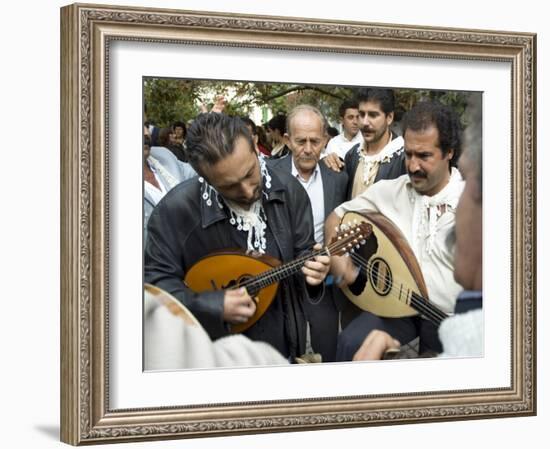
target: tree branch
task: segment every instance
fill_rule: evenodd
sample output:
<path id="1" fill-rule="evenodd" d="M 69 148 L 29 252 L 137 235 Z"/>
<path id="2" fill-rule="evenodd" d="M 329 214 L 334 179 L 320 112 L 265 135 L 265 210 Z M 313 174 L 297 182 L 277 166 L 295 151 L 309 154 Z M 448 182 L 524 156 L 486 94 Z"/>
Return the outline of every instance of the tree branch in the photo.
<path id="1" fill-rule="evenodd" d="M 303 86 L 294 86 L 290 88 L 283 91 L 277 93 L 266 98 L 261 99 L 266 103 L 275 99 L 293 92 L 299 92 L 309 90 L 315 91 L 327 96 L 338 99 L 343 100 L 343 98 L 331 92 L 322 89 L 317 87 L 305 85 Z"/>

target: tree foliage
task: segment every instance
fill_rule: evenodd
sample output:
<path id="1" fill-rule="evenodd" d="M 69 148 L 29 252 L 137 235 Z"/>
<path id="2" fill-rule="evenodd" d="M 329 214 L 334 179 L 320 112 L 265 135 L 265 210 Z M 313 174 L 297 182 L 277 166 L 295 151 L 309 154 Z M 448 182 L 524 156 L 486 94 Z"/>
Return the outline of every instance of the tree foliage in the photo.
<path id="1" fill-rule="evenodd" d="M 200 112 L 197 104 L 198 98 L 194 81 L 161 78 L 163 79 L 147 79 L 144 83 L 144 97 L 146 108 L 147 119 L 161 127 L 170 127 L 174 121 L 185 121 L 189 118 L 195 116 Z"/>
<path id="2" fill-rule="evenodd" d="M 428 99 L 433 100 L 437 100 L 446 105 L 454 109 L 461 119 L 462 125 L 465 126 L 469 123 L 466 114 L 466 108 L 468 104 L 470 96 L 467 92 L 455 91 L 433 90 L 403 89 L 396 89 L 396 101 L 395 120 L 400 121 L 405 112 L 411 109 L 419 101 Z"/>
<path id="3" fill-rule="evenodd" d="M 279 113 L 287 113 L 294 107 L 300 104 L 311 104 L 319 109 L 333 125 L 339 121 L 338 108 L 343 100 L 353 96 L 355 88 L 347 87 L 316 85 L 302 85 L 283 83 L 259 83 L 243 81 L 224 81 L 147 78 L 144 83 L 144 93 L 147 118 L 158 126 L 165 127 L 169 126 L 175 121 L 187 121 L 193 118 L 203 109 L 210 110 L 216 95 L 224 95 L 227 100 L 226 113 L 233 115 L 250 115 L 255 108 L 266 111 L 266 120 Z M 453 108 L 461 117 L 463 124 L 467 124 L 465 112 L 469 97 L 468 93 L 455 91 L 406 89 L 395 89 L 396 99 L 396 121 L 400 120 L 404 112 L 408 110 L 417 102 L 424 98 L 437 99 Z"/>

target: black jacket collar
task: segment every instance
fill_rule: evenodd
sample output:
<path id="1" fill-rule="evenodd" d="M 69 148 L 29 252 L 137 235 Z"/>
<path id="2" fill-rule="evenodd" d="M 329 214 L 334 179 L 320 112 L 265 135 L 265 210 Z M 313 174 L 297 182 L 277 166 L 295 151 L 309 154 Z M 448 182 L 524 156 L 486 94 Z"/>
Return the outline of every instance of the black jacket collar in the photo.
<path id="1" fill-rule="evenodd" d="M 205 183 L 200 183 L 199 187 L 201 222 L 202 229 L 206 228 L 215 223 L 224 220 L 229 219 L 229 215 L 222 196 L 220 196 L 220 201 L 224 208 L 220 208 L 214 192 L 211 196 L 212 204 L 209 206 L 203 198 L 203 194 L 207 192 L 207 188 Z M 285 194 L 284 196 L 285 186 L 273 170 L 267 168 L 271 177 L 271 186 L 266 199 L 263 193 L 262 194 L 263 202 L 264 206 L 269 203 L 274 202 L 284 202 Z"/>

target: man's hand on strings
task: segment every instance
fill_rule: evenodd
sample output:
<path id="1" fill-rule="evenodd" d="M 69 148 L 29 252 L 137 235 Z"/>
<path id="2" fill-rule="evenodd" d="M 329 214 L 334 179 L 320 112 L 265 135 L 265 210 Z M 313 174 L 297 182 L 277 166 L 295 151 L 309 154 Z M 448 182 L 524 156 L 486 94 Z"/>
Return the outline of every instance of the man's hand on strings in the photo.
<path id="1" fill-rule="evenodd" d="M 252 317 L 256 310 L 256 301 L 247 293 L 246 288 L 240 288 L 233 290 L 226 290 L 224 297 L 224 304 L 223 317 L 224 321 L 234 324 L 240 324 L 245 323 Z"/>
<path id="2" fill-rule="evenodd" d="M 322 283 L 326 277 L 329 271 L 330 267 L 330 257 L 325 255 L 318 255 L 313 258 L 307 261 L 302 268 L 303 273 L 306 281 L 309 285 L 314 286 L 318 285 Z M 316 244 L 313 248 L 314 252 L 322 249 L 322 245 Z"/>

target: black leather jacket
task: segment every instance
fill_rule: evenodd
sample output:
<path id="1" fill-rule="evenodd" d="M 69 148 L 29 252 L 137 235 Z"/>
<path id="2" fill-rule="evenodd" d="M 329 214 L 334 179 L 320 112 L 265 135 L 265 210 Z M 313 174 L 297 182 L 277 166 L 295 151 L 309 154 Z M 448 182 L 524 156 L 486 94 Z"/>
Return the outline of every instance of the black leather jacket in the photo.
<path id="1" fill-rule="evenodd" d="M 211 207 L 201 198 L 205 187 L 195 177 L 173 188 L 159 203 L 149 219 L 144 265 L 144 280 L 169 292 L 190 309 L 213 339 L 229 334 L 223 319 L 223 290 L 198 294 L 185 287 L 182 281 L 187 270 L 201 258 L 213 252 L 238 246 L 231 236 L 235 232 L 226 209 L 220 209 L 214 199 Z M 272 178 L 268 197 L 262 196 L 268 227 L 272 233 L 283 262 L 290 261 L 311 250 L 314 244 L 313 223 L 311 208 L 307 193 L 291 175 L 270 172 Z M 301 303 L 306 296 L 323 294 L 321 289 L 305 289 L 304 276 L 300 273 L 280 283 L 276 298 L 264 316 L 245 332 L 250 338 L 269 342 L 287 357 L 303 354 L 305 347 L 305 323 Z"/>

